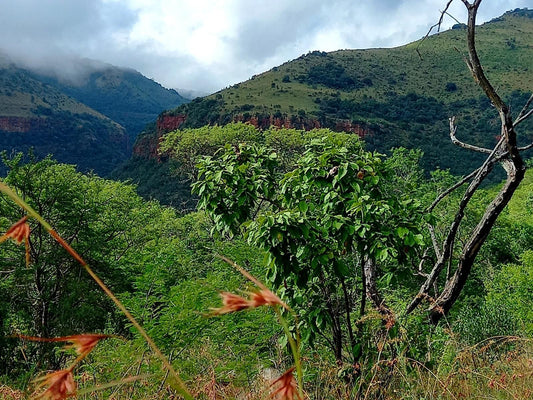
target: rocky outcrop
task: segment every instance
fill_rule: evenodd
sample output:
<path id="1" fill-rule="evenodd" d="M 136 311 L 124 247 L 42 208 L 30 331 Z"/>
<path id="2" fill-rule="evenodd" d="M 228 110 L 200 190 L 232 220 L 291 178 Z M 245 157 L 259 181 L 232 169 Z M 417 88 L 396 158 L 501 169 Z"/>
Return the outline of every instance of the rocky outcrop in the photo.
<path id="1" fill-rule="evenodd" d="M 162 161 L 165 157 L 161 156 L 158 151 L 159 141 L 164 134 L 180 128 L 186 122 L 186 115 L 181 114 L 177 115 L 161 114 L 156 121 L 156 127 L 155 131 L 142 133 L 138 136 L 133 148 L 133 156 L 148 159 L 158 160 L 158 162 Z"/>
<path id="2" fill-rule="evenodd" d="M 233 115 L 232 122 L 239 122 L 248 123 L 261 130 L 273 127 L 290 129 L 309 130 L 323 128 L 328 128 L 333 130 L 353 133 L 363 138 L 370 134 L 369 130 L 366 126 L 347 120 L 333 120 L 323 123 L 316 119 L 308 118 L 294 115 L 292 116 L 281 115 L 251 114 L 246 113 Z M 157 160 L 159 162 L 164 161 L 166 157 L 160 154 L 158 150 L 160 140 L 163 135 L 167 133 L 183 127 L 187 120 L 187 115 L 183 114 L 174 115 L 166 114 L 162 114 L 157 118 L 155 131 L 149 132 L 145 132 L 138 137 L 133 148 L 133 153 L 135 157 Z"/>
<path id="3" fill-rule="evenodd" d="M 273 126 L 279 128 L 294 129 L 309 130 L 321 128 L 322 124 L 318 120 L 294 116 L 289 117 L 287 116 L 265 115 L 256 115 L 238 114 L 233 117 L 233 122 L 241 122 L 248 123 L 259 129 L 267 129 Z"/>
<path id="4" fill-rule="evenodd" d="M 158 133 L 166 133 L 180 128 L 186 120 L 186 115 L 160 115 L 157 120 L 156 126 Z"/>
<path id="5" fill-rule="evenodd" d="M 43 123 L 43 119 L 39 118 L 13 117 L 14 116 L 0 116 L 0 131 L 8 132 L 21 133 L 25 133 L 30 131 L 34 129 Z"/>
<path id="6" fill-rule="evenodd" d="M 344 132 L 348 132 L 356 134 L 361 138 L 363 138 L 371 133 L 368 128 L 360 124 L 345 120 L 339 120 L 335 125 L 334 131 Z"/>
<path id="7" fill-rule="evenodd" d="M 158 147 L 159 141 L 162 135 L 155 132 L 153 133 L 145 133 L 138 136 L 133 148 L 133 156 L 145 159 L 151 159 L 161 161 L 160 156 L 158 152 Z"/>

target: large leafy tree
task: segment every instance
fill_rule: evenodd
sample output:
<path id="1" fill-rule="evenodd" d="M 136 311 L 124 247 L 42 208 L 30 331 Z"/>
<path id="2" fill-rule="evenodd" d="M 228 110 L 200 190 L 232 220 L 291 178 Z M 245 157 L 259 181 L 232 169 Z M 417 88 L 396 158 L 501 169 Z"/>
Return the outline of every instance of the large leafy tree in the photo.
<path id="1" fill-rule="evenodd" d="M 419 230 L 422 215 L 419 203 L 392 187 L 393 170 L 378 155 L 365 151 L 357 136 L 322 130 L 320 139 L 311 133 L 302 153 L 289 168 L 286 162 L 283 169 L 278 162 L 278 154 L 266 146 L 257 144 L 228 145 L 216 155 L 203 158 L 198 164 L 199 179 L 193 186 L 193 191 L 200 197 L 199 205 L 213 218 L 215 229 L 224 234 L 244 234 L 250 243 L 268 251 L 271 277 L 274 283 L 286 293 L 306 323 L 305 330 L 310 340 L 319 335 L 325 339 L 339 361 L 343 359 L 343 349 L 349 348 L 352 361 L 360 356 L 360 338 L 355 334 L 354 313 L 359 307 L 359 316 L 364 313 L 366 296 L 370 298 L 389 326 L 393 325 L 393 317 L 378 289 L 377 279 L 386 267 L 398 268 L 423 240 Z"/>

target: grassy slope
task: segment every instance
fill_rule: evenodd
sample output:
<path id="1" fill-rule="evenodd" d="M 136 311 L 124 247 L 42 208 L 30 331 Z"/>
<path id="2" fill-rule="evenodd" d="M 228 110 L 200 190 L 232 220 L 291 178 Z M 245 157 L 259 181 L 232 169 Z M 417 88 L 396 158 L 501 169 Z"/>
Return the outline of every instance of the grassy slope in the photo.
<path id="1" fill-rule="evenodd" d="M 364 137 L 368 147 L 385 153 L 392 147 L 420 148 L 424 151 L 423 166 L 428 171 L 438 167 L 451 170 L 453 174 L 464 174 L 483 163 L 483 156 L 454 146 L 449 139 L 448 117 L 457 116 L 459 138 L 472 144 L 490 146 L 495 144 L 499 132 L 498 117 L 491 106 L 473 80 L 464 60 L 466 53 L 466 30 L 461 28 L 446 31 L 407 45 L 389 49 L 341 50 L 329 53 L 312 52 L 204 98 L 195 100 L 165 113 L 172 115 L 186 114 L 188 118 L 183 127 L 198 127 L 209 124 L 225 124 L 237 117 L 275 115 L 289 120 L 293 117 L 319 121 L 322 126 L 338 129 L 337 122 L 341 121 L 363 126 L 371 133 Z M 533 10 L 523 17 L 514 12 L 478 27 L 478 46 L 481 59 L 488 76 L 507 101 L 511 100 L 513 110 L 518 111 L 533 88 Z M 331 70 L 330 66 L 336 67 L 341 73 L 331 74 L 330 78 L 347 77 L 358 84 L 342 86 L 317 83 Z M 520 127 L 521 145 L 533 141 L 533 119 Z M 500 181 L 502 174 L 494 176 L 493 182 Z M 156 135 L 153 130 L 146 130 L 145 135 Z M 150 184 L 135 178 L 141 186 Z"/>
<path id="2" fill-rule="evenodd" d="M 62 93 L 58 90 L 32 77 L 25 71 L 10 65 L 4 65 L 0 67 L 0 102 L 1 116 L 16 117 L 30 117 L 41 116 L 43 108 L 56 111 L 64 111 L 76 114 L 88 114 L 103 119 L 109 119 L 91 108 Z"/>
<path id="3" fill-rule="evenodd" d="M 327 60 L 340 64 L 349 76 L 372 79 L 373 86 L 347 91 L 341 91 L 341 98 L 363 102 L 369 98 L 383 102 L 391 91 L 399 94 L 416 93 L 423 96 L 432 96 L 446 103 L 483 95 L 473 82 L 464 62 L 466 30 L 454 29 L 429 37 L 423 42 L 418 41 L 404 46 L 390 49 L 342 50 L 326 54 L 313 52 L 208 97 L 224 100 L 220 111 L 235 112 L 246 104 L 253 104 L 256 111 L 292 113 L 301 109 L 313 115 L 319 109 L 313 99 L 335 94 L 338 90 L 319 85 L 312 86 L 297 81 L 298 77 L 307 74 L 311 67 Z M 532 90 L 533 71 L 530 67 L 533 61 L 533 19 L 509 14 L 500 21 L 488 23 L 478 28 L 478 44 L 480 56 L 488 76 L 497 88 L 508 94 L 514 90 Z M 457 90 L 452 93 L 446 91 L 446 82 L 456 82 Z M 289 76 L 290 82 L 282 82 L 285 76 Z"/>
<path id="4" fill-rule="evenodd" d="M 133 70 L 108 66 L 90 73 L 84 81 L 75 83 L 64 82 L 54 78 L 40 76 L 41 79 L 70 96 L 100 112 L 125 127 L 132 140 L 144 128 L 146 124 L 154 120 L 162 110 L 173 108 L 188 101 L 174 90 L 166 89 L 156 82 Z"/>

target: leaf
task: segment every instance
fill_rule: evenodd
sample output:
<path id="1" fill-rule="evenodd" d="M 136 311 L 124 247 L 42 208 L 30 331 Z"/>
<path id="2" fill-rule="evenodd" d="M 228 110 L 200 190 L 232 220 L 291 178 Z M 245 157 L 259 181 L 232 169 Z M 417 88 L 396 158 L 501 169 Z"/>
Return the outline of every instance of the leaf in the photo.
<path id="1" fill-rule="evenodd" d="M 334 221 L 332 224 L 335 229 L 338 230 L 343 227 L 343 222 L 339 221 Z"/>
<path id="2" fill-rule="evenodd" d="M 379 282 L 386 286 L 390 286 L 390 284 L 394 275 L 392 272 L 389 272 L 385 274 L 379 279 Z"/>
<path id="3" fill-rule="evenodd" d="M 396 229 L 396 233 L 401 239 L 405 238 L 405 236 L 409 233 L 409 229 L 405 227 L 399 227 L 397 228 Z"/>
<path id="4" fill-rule="evenodd" d="M 362 345 L 359 343 L 358 343 L 352 346 L 352 354 L 355 360 L 358 360 L 360 357 L 362 353 Z"/>

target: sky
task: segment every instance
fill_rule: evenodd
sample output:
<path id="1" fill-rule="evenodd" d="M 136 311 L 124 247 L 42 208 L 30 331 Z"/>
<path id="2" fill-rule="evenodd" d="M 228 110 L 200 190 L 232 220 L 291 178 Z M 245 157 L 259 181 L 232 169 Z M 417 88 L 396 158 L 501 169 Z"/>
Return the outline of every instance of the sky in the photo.
<path id="1" fill-rule="evenodd" d="M 438 19 L 448 0 L 0 0 L 0 51 L 9 54 L 12 59 L 27 66 L 44 68 L 68 79 L 73 79 L 87 72 L 87 66 L 74 61 L 80 57 L 133 69 L 169 88 L 193 90 L 205 93 L 211 93 L 240 82 L 308 52 L 316 50 L 325 51 L 399 46 L 421 38 Z M 479 24 L 494 18 L 508 10 L 533 6 L 533 0 L 483 0 L 478 15 Z M 454 0 L 448 12 L 456 19 L 466 23 L 466 10 L 461 0 Z M 442 29 L 447 29 L 457 22 L 452 17 L 446 17 Z"/>

